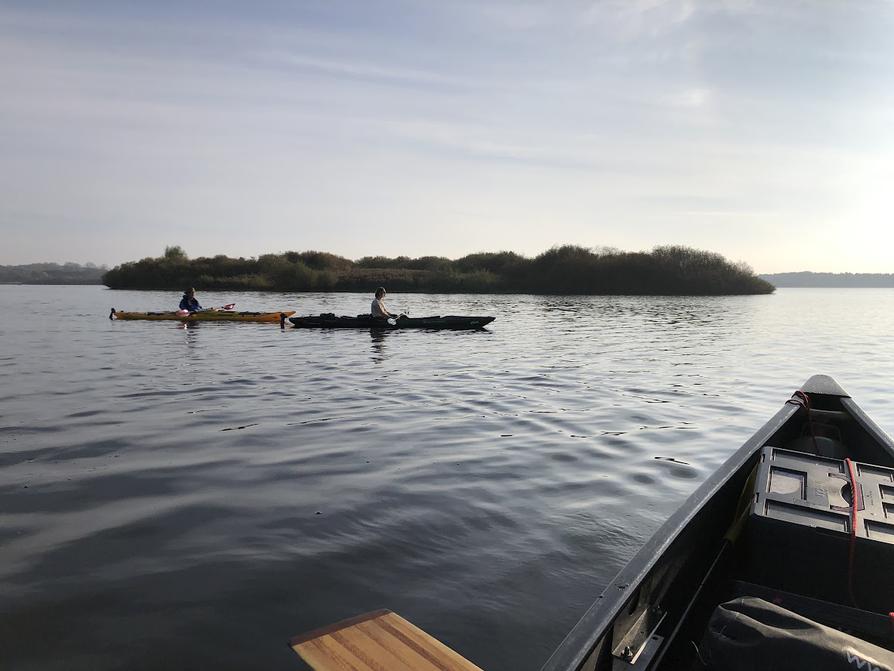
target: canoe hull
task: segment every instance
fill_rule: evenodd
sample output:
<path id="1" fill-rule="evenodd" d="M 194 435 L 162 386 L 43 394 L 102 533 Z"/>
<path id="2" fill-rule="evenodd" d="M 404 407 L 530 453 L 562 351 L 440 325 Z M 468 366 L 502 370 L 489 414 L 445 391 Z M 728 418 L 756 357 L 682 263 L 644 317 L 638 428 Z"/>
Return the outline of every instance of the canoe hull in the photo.
<path id="1" fill-rule="evenodd" d="M 295 311 L 273 312 L 246 312 L 224 311 L 206 311 L 193 313 L 189 315 L 180 315 L 175 312 L 136 312 L 114 311 L 110 318 L 121 320 L 177 321 L 186 322 L 248 322 L 279 323 L 283 314 L 286 318 L 296 313 Z"/>
<path id="2" fill-rule="evenodd" d="M 406 317 L 394 320 L 375 319 L 370 316 L 361 316 L 355 317 L 343 316 L 339 317 L 329 314 L 314 316 L 292 317 L 288 320 L 297 328 L 330 328 L 381 329 L 390 330 L 410 328 L 436 330 L 471 330 L 483 328 L 496 318 L 488 316 L 436 316 L 417 318 Z"/>
<path id="3" fill-rule="evenodd" d="M 746 533 L 737 540 L 733 531 L 749 489 L 749 480 L 766 445 L 786 445 L 802 437 L 808 413 L 800 403 L 788 403 L 693 493 L 615 577 L 547 661 L 540 671 L 601 671 L 629 665 L 637 669 L 690 668 L 684 653 L 692 651 L 692 641 L 700 639 L 699 625 L 713 606 L 722 586 L 746 579 L 738 575 L 742 554 L 755 546 Z M 891 468 L 894 464 L 894 444 L 831 378 L 816 375 L 802 387 L 814 408 L 811 413 L 836 417 L 847 443 L 849 458 Z"/>

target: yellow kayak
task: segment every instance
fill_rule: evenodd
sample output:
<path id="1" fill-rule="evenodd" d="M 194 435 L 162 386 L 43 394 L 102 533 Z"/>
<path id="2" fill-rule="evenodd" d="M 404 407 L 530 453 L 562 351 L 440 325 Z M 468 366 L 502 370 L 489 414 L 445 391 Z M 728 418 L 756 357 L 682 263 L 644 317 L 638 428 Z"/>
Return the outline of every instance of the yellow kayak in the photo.
<path id="1" fill-rule="evenodd" d="M 123 320 L 156 320 L 197 321 L 231 321 L 279 323 L 295 313 L 295 311 L 267 312 L 240 312 L 228 310 L 207 310 L 183 315 L 181 311 L 161 312 L 137 312 L 117 311 L 113 307 L 108 318 Z"/>

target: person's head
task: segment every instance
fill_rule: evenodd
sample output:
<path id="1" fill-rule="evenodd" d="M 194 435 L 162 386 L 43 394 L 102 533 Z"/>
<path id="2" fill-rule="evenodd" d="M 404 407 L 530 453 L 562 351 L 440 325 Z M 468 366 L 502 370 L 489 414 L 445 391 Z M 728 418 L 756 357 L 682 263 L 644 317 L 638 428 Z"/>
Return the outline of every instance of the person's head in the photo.
<path id="1" fill-rule="evenodd" d="M 378 287 L 375 291 L 375 295 L 376 299 L 382 299 L 386 295 L 386 291 L 384 287 Z"/>
<path id="2" fill-rule="evenodd" d="M 195 295 L 195 289 L 193 288 L 188 288 L 184 291 L 184 295 L 191 297 Z"/>

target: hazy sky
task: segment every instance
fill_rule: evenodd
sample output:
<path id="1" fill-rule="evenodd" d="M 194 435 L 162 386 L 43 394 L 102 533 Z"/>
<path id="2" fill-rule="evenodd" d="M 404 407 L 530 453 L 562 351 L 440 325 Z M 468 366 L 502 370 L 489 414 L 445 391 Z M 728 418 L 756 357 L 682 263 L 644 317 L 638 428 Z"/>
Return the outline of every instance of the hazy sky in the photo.
<path id="1" fill-rule="evenodd" d="M 562 243 L 640 250 L 663 244 L 686 244 L 750 263 L 759 273 L 792 270 L 894 272 L 894 3 L 869 0 L 762 1 L 560 0 L 340 0 L 0 1 L 0 264 L 52 261 L 115 263 L 163 253 L 165 245 L 181 244 L 191 256 L 321 249 L 353 258 L 371 254 L 460 256 L 470 252 L 509 249 L 530 255 Z"/>

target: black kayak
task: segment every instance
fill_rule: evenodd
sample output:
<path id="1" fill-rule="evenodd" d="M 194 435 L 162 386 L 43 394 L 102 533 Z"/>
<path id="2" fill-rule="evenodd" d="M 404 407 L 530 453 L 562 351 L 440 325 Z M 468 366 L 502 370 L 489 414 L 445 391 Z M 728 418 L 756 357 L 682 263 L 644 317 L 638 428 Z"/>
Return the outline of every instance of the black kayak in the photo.
<path id="1" fill-rule="evenodd" d="M 542 671 L 590 671 L 658 669 L 894 669 L 894 448 L 894 444 L 831 377 L 815 375 L 750 439 L 711 476 L 682 505 L 608 585 L 543 666 Z"/>
<path id="2" fill-rule="evenodd" d="M 358 315 L 357 317 L 339 316 L 330 313 L 316 316 L 290 317 L 289 321 L 297 328 L 352 328 L 375 329 L 401 329 L 405 328 L 462 330 L 463 329 L 480 329 L 493 321 L 496 317 L 484 316 L 435 316 L 416 318 L 412 318 L 404 316 L 394 319 L 386 319 L 374 318 L 370 315 Z"/>

